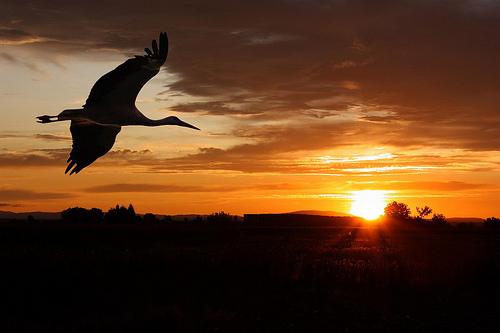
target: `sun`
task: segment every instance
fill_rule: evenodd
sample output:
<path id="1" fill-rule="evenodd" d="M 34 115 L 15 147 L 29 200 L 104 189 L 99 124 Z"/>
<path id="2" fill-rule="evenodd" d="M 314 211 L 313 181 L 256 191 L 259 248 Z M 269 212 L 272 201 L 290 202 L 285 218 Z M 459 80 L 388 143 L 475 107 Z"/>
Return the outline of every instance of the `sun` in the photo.
<path id="1" fill-rule="evenodd" d="M 373 220 L 378 218 L 384 213 L 384 209 L 386 205 L 386 191 L 376 190 L 365 190 L 361 191 L 352 191 L 352 203 L 350 213 L 368 220 Z"/>

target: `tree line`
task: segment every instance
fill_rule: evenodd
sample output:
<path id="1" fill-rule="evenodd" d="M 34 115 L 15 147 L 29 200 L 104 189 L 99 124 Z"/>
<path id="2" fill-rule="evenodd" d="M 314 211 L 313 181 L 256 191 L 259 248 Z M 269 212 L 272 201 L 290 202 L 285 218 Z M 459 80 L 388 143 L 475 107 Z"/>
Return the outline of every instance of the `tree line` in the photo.
<path id="1" fill-rule="evenodd" d="M 447 225 L 448 223 L 446 216 L 440 213 L 433 213 L 433 209 L 428 206 L 420 207 L 416 206 L 416 214 L 412 216 L 410 207 L 406 204 L 401 202 L 392 201 L 385 207 L 384 212 L 386 217 L 393 220 L 402 221 L 410 223 L 429 225 Z M 500 227 L 500 219 L 495 217 L 490 217 L 484 220 L 484 225 L 490 227 Z M 432 213 L 432 217 L 428 218 Z"/>
<path id="2" fill-rule="evenodd" d="M 142 215 L 137 214 L 131 203 L 128 207 L 117 205 L 105 212 L 98 208 L 92 208 L 88 209 L 80 207 L 74 207 L 61 211 L 61 219 L 65 222 L 71 223 L 92 224 L 134 224 L 141 223 L 148 224 L 171 223 L 178 222 L 199 224 L 206 223 L 210 224 L 215 223 L 219 225 L 224 224 L 233 224 L 240 221 L 238 217 L 221 211 L 204 216 L 198 215 L 174 220 L 173 216 L 160 216 L 150 213 Z M 433 209 L 428 206 L 416 207 L 416 214 L 412 215 L 411 208 L 406 204 L 401 202 L 391 201 L 384 209 L 385 218 L 390 220 L 422 225 L 427 225 L 444 226 L 449 223 L 445 215 L 440 213 L 435 213 Z M 500 227 L 500 218 L 494 217 L 490 217 L 485 220 L 483 224 L 488 227 Z"/>
<path id="3" fill-rule="evenodd" d="M 151 213 L 147 213 L 142 216 L 136 213 L 132 203 L 128 207 L 117 205 L 105 212 L 98 208 L 94 208 L 88 209 L 80 207 L 74 207 L 61 211 L 61 219 L 65 222 L 87 224 L 131 224 L 142 223 L 149 224 L 174 222 L 172 216 L 164 216 L 160 217 Z M 204 223 L 202 222 L 213 223 L 230 223 L 239 221 L 237 217 L 221 211 L 205 216 L 198 215 L 191 218 L 185 217 L 181 222 Z"/>
<path id="4" fill-rule="evenodd" d="M 384 212 L 386 217 L 396 220 L 418 223 L 431 223 L 437 225 L 443 225 L 447 224 L 447 220 L 444 214 L 434 213 L 430 219 L 427 219 L 428 216 L 433 213 L 433 209 L 428 206 L 420 207 L 416 206 L 416 215 L 412 216 L 410 207 L 406 204 L 401 202 L 393 201 L 385 207 Z"/>

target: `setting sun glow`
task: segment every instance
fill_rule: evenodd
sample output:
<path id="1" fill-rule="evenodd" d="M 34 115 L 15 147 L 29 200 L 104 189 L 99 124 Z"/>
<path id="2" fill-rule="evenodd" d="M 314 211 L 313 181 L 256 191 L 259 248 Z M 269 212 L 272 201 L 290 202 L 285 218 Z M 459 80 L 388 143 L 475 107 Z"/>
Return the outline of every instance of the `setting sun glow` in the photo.
<path id="1" fill-rule="evenodd" d="M 356 191 L 352 192 L 352 203 L 350 213 L 357 216 L 364 218 L 368 220 L 373 220 L 381 216 L 384 212 L 384 208 L 386 204 L 386 191 L 372 190 L 364 190 L 362 191 Z"/>

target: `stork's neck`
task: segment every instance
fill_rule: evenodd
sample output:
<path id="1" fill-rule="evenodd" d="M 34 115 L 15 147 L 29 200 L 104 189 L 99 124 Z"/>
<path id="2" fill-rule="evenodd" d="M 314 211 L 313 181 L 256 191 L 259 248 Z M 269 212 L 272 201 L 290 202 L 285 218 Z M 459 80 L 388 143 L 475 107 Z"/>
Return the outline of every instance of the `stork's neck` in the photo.
<path id="1" fill-rule="evenodd" d="M 162 119 L 156 120 L 150 119 L 146 117 L 145 117 L 140 121 L 140 125 L 149 126 L 157 126 L 172 125 L 176 125 L 175 121 L 171 118 L 176 118 L 174 117 L 167 117 Z"/>
<path id="2" fill-rule="evenodd" d="M 198 130 L 200 129 L 196 127 L 181 120 L 174 116 L 167 117 L 159 120 L 153 120 L 148 118 L 143 115 L 142 115 L 136 124 L 138 125 L 151 126 L 155 126 L 172 125 L 191 128 L 194 129 Z"/>

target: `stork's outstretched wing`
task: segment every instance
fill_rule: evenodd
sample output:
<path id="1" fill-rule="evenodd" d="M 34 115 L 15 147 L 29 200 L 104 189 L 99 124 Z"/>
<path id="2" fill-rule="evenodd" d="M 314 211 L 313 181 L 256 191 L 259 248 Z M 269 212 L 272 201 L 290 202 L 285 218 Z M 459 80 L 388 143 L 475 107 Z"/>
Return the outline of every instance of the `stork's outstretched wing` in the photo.
<path id="1" fill-rule="evenodd" d="M 121 126 L 110 126 L 100 125 L 85 121 L 77 121 L 73 120 L 71 123 L 70 129 L 73 141 L 72 150 L 67 161 L 69 163 L 66 169 L 65 173 L 67 173 L 71 170 L 70 174 L 77 173 L 100 157 L 106 154 L 112 147 L 118 134 L 121 130 Z"/>
<path id="2" fill-rule="evenodd" d="M 121 106 L 126 107 L 134 106 L 137 95 L 146 82 L 156 75 L 166 60 L 168 52 L 168 41 L 167 34 L 164 32 L 159 35 L 159 48 L 156 40 L 152 40 L 152 52 L 149 48 L 145 48 L 146 55 L 139 56 L 135 56 L 135 58 L 129 59 L 110 72 L 101 77 L 94 85 L 86 101 L 85 107 L 91 107 L 97 105 L 113 105 L 114 108 Z"/>

